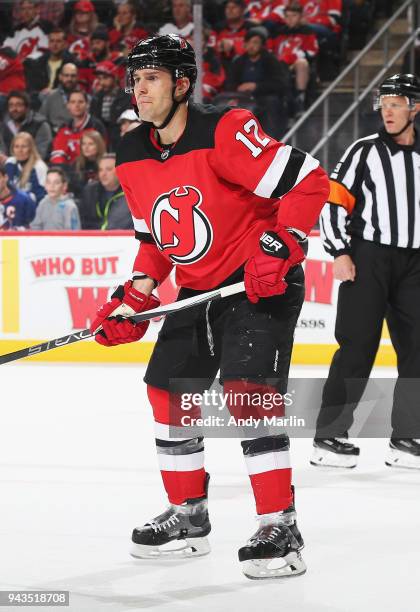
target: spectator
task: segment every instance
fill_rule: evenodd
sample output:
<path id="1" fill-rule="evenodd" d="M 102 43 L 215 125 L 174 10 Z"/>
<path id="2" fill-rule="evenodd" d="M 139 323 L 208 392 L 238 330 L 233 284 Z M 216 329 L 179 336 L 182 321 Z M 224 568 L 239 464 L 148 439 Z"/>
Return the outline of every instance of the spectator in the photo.
<path id="1" fill-rule="evenodd" d="M 4 165 L 0 165 L 0 205 L 2 221 L 2 225 L 0 229 L 24 229 L 28 228 L 30 223 L 34 217 L 35 213 L 35 202 L 25 193 L 16 189 L 8 184 L 8 177 Z"/>
<path id="2" fill-rule="evenodd" d="M 89 55 L 90 49 L 89 37 L 98 28 L 98 19 L 94 5 L 90 0 L 80 0 L 73 6 L 73 16 L 69 26 L 68 33 L 69 51 L 76 56 L 78 60 L 83 60 Z"/>
<path id="3" fill-rule="evenodd" d="M 285 25 L 280 25 L 276 33 L 276 37 L 271 41 L 271 48 L 278 60 L 287 64 L 295 77 L 295 88 L 296 94 L 294 106 L 296 116 L 300 116 L 304 112 L 306 92 L 310 76 L 310 62 L 314 59 L 318 52 L 318 43 L 315 33 L 306 25 L 302 25 L 302 7 L 298 4 L 292 4 L 285 8 L 284 16 L 285 20 Z"/>
<path id="4" fill-rule="evenodd" d="M 188 38 L 192 36 L 194 25 L 192 18 L 191 7 L 191 0 L 172 0 L 172 9 L 173 23 L 165 23 L 159 30 L 159 35 L 173 34 L 177 34 L 185 38 Z"/>
<path id="5" fill-rule="evenodd" d="M 0 165 L 4 165 L 4 164 L 9 156 L 9 155 L 6 154 L 6 148 L 2 137 L 1 130 L 0 132 Z"/>
<path id="6" fill-rule="evenodd" d="M 312 30 L 321 38 L 325 37 L 330 38 L 335 34 L 341 31 L 340 21 L 342 12 L 342 0 L 300 0 L 303 10 L 303 23 L 307 23 Z"/>
<path id="7" fill-rule="evenodd" d="M 281 63 L 270 53 L 265 49 L 266 39 L 266 31 L 262 28 L 251 28 L 245 36 L 245 53 L 235 58 L 232 62 L 228 77 L 227 90 L 239 92 L 255 97 L 258 108 L 257 113 L 261 120 L 264 130 L 270 135 L 279 140 L 285 132 L 287 125 L 287 100 L 289 88 L 289 75 L 285 64 Z"/>
<path id="8" fill-rule="evenodd" d="M 119 83 L 117 66 L 109 61 L 105 61 L 98 64 L 96 69 L 99 91 L 92 99 L 90 108 L 92 115 L 100 119 L 107 129 L 111 147 L 113 151 L 119 141 L 119 129 L 117 121 L 122 112 L 127 109 L 131 108 L 131 96 L 125 93 L 124 89 L 120 87 Z"/>
<path id="9" fill-rule="evenodd" d="M 45 94 L 51 93 L 52 90 L 58 86 L 60 72 L 64 64 L 70 63 L 75 61 L 74 57 L 67 49 L 68 44 L 66 38 L 66 32 L 61 28 L 55 27 L 50 32 L 48 36 L 48 49 L 38 59 L 27 58 L 25 61 L 25 73 L 29 91 Z"/>
<path id="10" fill-rule="evenodd" d="M 92 230 L 99 229 L 103 230 L 128 229 L 133 229 L 132 218 L 128 208 L 126 200 L 115 171 L 115 154 L 108 153 L 103 156 L 99 162 L 99 180 L 88 184 L 84 189 L 80 206 L 80 212 L 82 229 L 88 229 Z"/>
<path id="11" fill-rule="evenodd" d="M 91 59 L 97 64 L 107 60 L 114 61 L 122 56 L 118 51 L 110 51 L 110 34 L 106 28 L 100 27 L 92 33 L 90 40 Z"/>
<path id="12" fill-rule="evenodd" d="M 22 0 L 19 5 L 20 9 L 20 22 L 14 30 L 13 35 L 8 37 L 4 40 L 3 45 L 10 47 L 16 52 L 22 61 L 27 57 L 35 59 L 40 56 L 47 49 L 48 43 L 47 35 L 52 27 L 51 23 L 40 20 L 40 2 L 37 0 Z"/>
<path id="13" fill-rule="evenodd" d="M 8 176 L 10 185 L 25 192 L 38 204 L 41 199 L 45 196 L 45 182 L 47 170 L 47 166 L 38 153 L 33 137 L 28 132 L 19 132 L 13 139 L 11 145 L 12 156 L 7 159 L 5 166 Z"/>
<path id="14" fill-rule="evenodd" d="M 70 191 L 74 193 L 75 197 L 79 198 L 85 185 L 98 178 L 98 160 L 106 153 L 106 146 L 103 138 L 101 134 L 94 130 L 83 133 L 80 142 L 80 153 L 77 157 L 72 167 L 70 186 Z"/>
<path id="15" fill-rule="evenodd" d="M 117 10 L 117 14 L 114 20 L 114 28 L 109 32 L 111 46 L 113 50 L 121 51 L 126 56 L 138 40 L 147 37 L 148 33 L 137 20 L 135 2 L 126 1 L 119 4 Z"/>
<path id="16" fill-rule="evenodd" d="M 267 28 L 271 29 L 272 26 L 280 23 L 284 23 L 284 9 L 289 4 L 289 0 L 258 0 L 249 3 L 248 17 L 253 26 L 262 24 Z"/>
<path id="17" fill-rule="evenodd" d="M 58 26 L 63 16 L 64 9 L 62 1 L 50 0 L 44 0 L 39 3 L 39 10 L 40 20 L 49 22 L 55 26 Z M 14 3 L 12 14 L 13 14 L 13 22 L 16 26 L 19 22 L 20 18 L 20 4 L 19 0 Z"/>
<path id="18" fill-rule="evenodd" d="M 78 87 L 78 67 L 73 63 L 66 63 L 61 66 L 58 75 L 58 87 L 50 92 L 44 99 L 41 107 L 40 112 L 47 120 L 52 127 L 55 133 L 65 124 L 71 120 L 71 116 L 68 110 L 68 101 L 70 93 Z"/>
<path id="19" fill-rule="evenodd" d="M 71 118 L 70 122 L 60 129 L 54 139 L 50 161 L 54 164 L 72 164 L 80 152 L 80 139 L 84 132 L 94 130 L 99 131 L 104 138 L 107 134 L 101 121 L 96 118 L 91 116 L 88 110 L 89 105 L 88 96 L 84 91 L 77 89 L 70 93 L 67 105 Z"/>
<path id="20" fill-rule="evenodd" d="M 244 18 L 245 6 L 244 0 L 228 0 L 225 6 L 225 22 L 219 25 L 218 30 L 216 47 L 218 52 L 221 54 L 222 60 L 226 60 L 230 61 L 234 56 L 243 54 L 245 51 L 244 41 L 246 33 L 252 25 L 249 21 Z"/>
<path id="21" fill-rule="evenodd" d="M 30 104 L 29 96 L 26 92 L 18 91 L 11 91 L 7 98 L 7 112 L 4 118 L 2 128 L 2 135 L 6 147 L 6 151 L 10 153 L 10 145 L 13 138 L 17 133 L 22 131 L 29 132 L 33 137 L 42 160 L 47 158 L 52 139 L 52 132 L 49 124 L 43 116 L 33 111 L 29 108 Z"/>
<path id="22" fill-rule="evenodd" d="M 26 84 L 23 65 L 15 51 L 8 47 L 0 47 L 0 117 L 3 116 L 7 103 L 7 95 L 13 90 L 23 90 L 26 88 Z"/>
<path id="23" fill-rule="evenodd" d="M 221 91 L 226 77 L 225 71 L 218 55 L 214 47 L 209 46 L 209 39 L 212 33 L 210 29 L 205 28 L 203 32 L 203 47 L 202 84 L 203 102 L 208 103 Z"/>
<path id="24" fill-rule="evenodd" d="M 118 123 L 120 130 L 120 136 L 121 138 L 124 134 L 141 125 L 141 122 L 138 116 L 133 109 L 127 109 L 122 113 L 118 119 Z"/>
<path id="25" fill-rule="evenodd" d="M 46 187 L 47 195 L 42 199 L 37 208 L 34 220 L 31 222 L 30 229 L 50 231 L 55 230 L 80 230 L 80 221 L 78 209 L 73 199 L 67 192 L 67 179 L 65 174 L 60 167 L 48 169 L 46 180 Z"/>

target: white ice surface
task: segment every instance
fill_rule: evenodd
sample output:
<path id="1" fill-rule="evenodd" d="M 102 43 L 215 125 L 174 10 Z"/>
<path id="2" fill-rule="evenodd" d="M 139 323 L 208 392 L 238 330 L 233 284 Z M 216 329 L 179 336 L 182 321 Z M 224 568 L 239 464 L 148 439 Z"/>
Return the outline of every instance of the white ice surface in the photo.
<path id="1" fill-rule="evenodd" d="M 182 611 L 293 612 L 390 612 L 420 609 L 420 472 L 385 468 L 386 440 L 360 440 L 361 456 L 357 470 L 338 471 L 309 466 L 311 440 L 294 440 L 292 446 L 299 524 L 307 545 L 303 554 L 309 570 L 303 577 L 262 583 L 248 580 L 241 574 L 236 551 L 255 530 L 254 505 L 238 440 L 207 440 L 206 467 L 211 473 L 210 508 L 213 530 L 210 537 L 213 552 L 205 558 L 177 562 L 135 561 L 128 554 L 132 528 L 162 511 L 166 504 L 155 457 L 152 420 L 142 381 L 142 368 L 105 365 L 79 366 L 27 364 L 1 366 L 0 453 L 0 589 L 62 589 L 70 591 L 70 612 Z M 295 375 L 325 375 L 324 369 L 294 368 Z"/>

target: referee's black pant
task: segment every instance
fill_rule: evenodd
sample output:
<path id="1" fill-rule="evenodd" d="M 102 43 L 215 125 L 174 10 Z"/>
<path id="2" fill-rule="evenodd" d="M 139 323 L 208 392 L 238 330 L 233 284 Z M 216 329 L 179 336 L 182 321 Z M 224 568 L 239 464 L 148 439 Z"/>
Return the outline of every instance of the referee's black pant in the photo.
<path id="1" fill-rule="evenodd" d="M 359 239 L 353 237 L 351 255 L 356 267 L 356 281 L 342 282 L 339 289 L 335 334 L 339 347 L 333 358 L 324 388 L 320 413 L 318 417 L 316 437 L 323 438 L 346 435 L 353 422 L 353 413 L 364 392 L 379 346 L 383 322 L 386 317 L 392 343 L 397 355 L 398 379 L 395 385 L 391 423 L 393 438 L 420 438 L 420 250 L 390 247 Z"/>

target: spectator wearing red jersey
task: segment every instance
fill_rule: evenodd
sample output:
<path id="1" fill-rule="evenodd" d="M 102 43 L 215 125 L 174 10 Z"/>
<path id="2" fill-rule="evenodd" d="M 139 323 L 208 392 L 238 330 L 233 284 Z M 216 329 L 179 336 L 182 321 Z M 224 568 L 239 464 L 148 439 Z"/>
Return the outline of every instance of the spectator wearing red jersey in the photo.
<path id="1" fill-rule="evenodd" d="M 118 5 L 117 13 L 114 19 L 114 27 L 109 33 L 111 49 L 120 51 L 126 56 L 138 40 L 146 37 L 149 34 L 137 20 L 136 7 L 134 3 L 127 0 Z"/>
<path id="2" fill-rule="evenodd" d="M 203 103 L 210 103 L 214 96 L 220 92 L 226 79 L 226 74 L 221 61 L 214 47 L 209 46 L 209 41 L 213 31 L 206 27 L 203 32 L 203 63 L 202 67 L 203 71 L 202 78 L 202 85 Z"/>
<path id="3" fill-rule="evenodd" d="M 6 106 L 7 96 L 12 90 L 23 90 L 26 88 L 26 84 L 23 65 L 15 51 L 8 47 L 0 47 L 0 116 L 2 116 Z"/>
<path id="4" fill-rule="evenodd" d="M 41 56 L 42 52 L 46 50 L 48 46 L 48 40 L 47 35 L 52 27 L 52 23 L 40 20 L 40 2 L 37 0 L 22 0 L 19 5 L 19 15 L 20 21 L 14 30 L 14 34 L 4 40 L 3 45 L 10 47 L 16 52 L 21 60 L 30 57 L 34 59 Z"/>
<path id="5" fill-rule="evenodd" d="M 243 54 L 245 50 L 244 42 L 245 36 L 248 30 L 252 25 L 244 16 L 245 8 L 245 4 L 244 0 L 228 0 L 225 6 L 224 15 L 225 13 L 225 21 L 218 26 L 216 49 L 220 54 L 223 62 L 230 61 L 234 56 Z"/>
<path id="6" fill-rule="evenodd" d="M 89 38 L 98 26 L 98 19 L 94 5 L 90 0 L 80 0 L 73 6 L 73 15 L 68 30 L 69 51 L 75 55 L 78 60 L 83 60 L 89 55 L 90 49 L 90 42 Z"/>
<path id="7" fill-rule="evenodd" d="M 289 4 L 289 0 L 252 0 L 248 2 L 247 15 L 253 26 L 262 24 L 269 29 L 275 24 L 284 23 L 284 9 Z"/>
<path id="8" fill-rule="evenodd" d="M 100 119 L 107 129 L 110 142 L 111 149 L 115 150 L 120 138 L 120 132 L 118 124 L 118 119 L 123 111 L 132 107 L 131 96 L 125 93 L 124 89 L 121 88 L 119 82 L 119 71 L 117 66 L 108 60 L 97 64 L 96 73 L 98 79 L 99 91 L 93 96 L 90 108 L 92 115 Z"/>
<path id="9" fill-rule="evenodd" d="M 67 105 L 70 114 L 72 118 L 70 122 L 59 130 L 53 141 L 52 150 L 50 161 L 53 164 L 72 164 L 80 152 L 80 141 L 81 137 L 86 131 L 95 130 L 99 132 L 105 137 L 106 133 L 104 126 L 100 120 L 91 116 L 88 110 L 89 106 L 88 95 L 82 89 L 76 89 L 70 93 Z"/>
<path id="10" fill-rule="evenodd" d="M 308 23 L 317 34 L 325 35 L 325 30 L 337 33 L 341 31 L 340 22 L 342 11 L 342 0 L 299 0 L 303 8 L 303 16 L 304 22 Z"/>
<path id="11" fill-rule="evenodd" d="M 271 41 L 271 49 L 278 59 L 278 60 L 286 63 L 294 74 L 295 78 L 295 85 L 296 93 L 294 109 L 297 116 L 303 113 L 305 105 L 305 97 L 310 75 L 310 62 L 315 58 L 319 51 L 317 39 L 315 33 L 306 25 L 302 25 L 302 7 L 298 4 L 291 4 L 286 9 L 284 15 L 285 21 L 285 25 L 280 25 L 277 30 L 276 35 Z"/>
<path id="12" fill-rule="evenodd" d="M 110 39 L 108 31 L 104 26 L 100 26 L 94 31 L 90 37 L 90 53 L 83 59 L 78 62 L 80 77 L 80 81 L 87 87 L 85 87 L 89 93 L 97 93 L 98 89 L 98 81 L 95 77 L 95 71 L 98 64 L 105 61 L 116 62 L 119 66 L 119 77 L 122 78 L 125 72 L 124 62 L 124 58 L 120 51 L 110 51 Z"/>

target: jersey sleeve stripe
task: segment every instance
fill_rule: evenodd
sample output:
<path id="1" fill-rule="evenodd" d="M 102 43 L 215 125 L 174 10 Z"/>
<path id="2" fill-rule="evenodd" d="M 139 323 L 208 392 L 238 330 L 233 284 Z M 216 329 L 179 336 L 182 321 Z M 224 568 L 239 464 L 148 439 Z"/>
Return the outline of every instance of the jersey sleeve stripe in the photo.
<path id="1" fill-rule="evenodd" d="M 255 195 L 266 198 L 274 197 L 272 194 L 279 180 L 279 176 L 281 177 L 289 160 L 292 151 L 292 147 L 288 145 L 284 145 L 279 147 L 271 163 L 254 191 Z"/>
<path id="2" fill-rule="evenodd" d="M 150 231 L 146 223 L 143 219 L 138 219 L 133 216 L 133 221 L 134 227 L 136 232 L 142 233 L 146 233 L 150 234 Z"/>
<path id="3" fill-rule="evenodd" d="M 310 163 L 315 160 L 298 149 L 292 147 L 288 162 L 283 172 L 280 176 L 278 182 L 271 195 L 271 197 L 281 197 L 291 190 L 299 180 L 301 180 L 315 167 L 319 165 L 317 161 L 316 166 Z"/>

